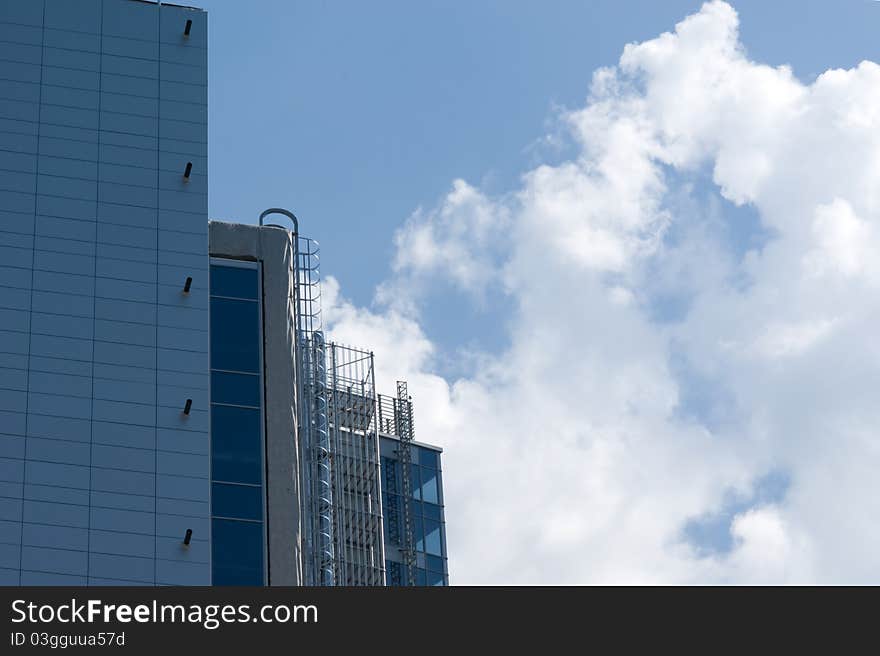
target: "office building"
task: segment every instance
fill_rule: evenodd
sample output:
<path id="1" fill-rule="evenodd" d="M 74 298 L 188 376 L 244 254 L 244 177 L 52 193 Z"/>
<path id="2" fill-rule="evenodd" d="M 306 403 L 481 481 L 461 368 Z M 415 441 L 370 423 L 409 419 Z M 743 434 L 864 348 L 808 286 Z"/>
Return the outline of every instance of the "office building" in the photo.
<path id="1" fill-rule="evenodd" d="M 420 448 L 410 437 L 380 432 L 372 353 L 324 342 L 314 243 L 285 228 L 207 221 L 207 16 L 201 9 L 137 0 L 0 0 L 0 585 L 379 585 L 390 582 L 437 582 L 440 562 L 426 559 L 445 555 L 439 475 L 437 501 L 417 483 L 401 508 L 411 538 L 386 550 L 382 487 L 385 462 L 418 453 L 407 475 L 424 475 Z M 435 554 L 434 524 L 423 523 L 440 507 L 441 554 Z M 404 563 L 404 577 L 387 577 L 387 562 Z"/>
<path id="2" fill-rule="evenodd" d="M 438 447 L 414 441 L 413 405 L 405 383 L 399 382 L 396 397 L 379 394 L 377 401 L 380 432 L 380 450 L 382 479 L 382 499 L 387 585 L 400 585 L 437 586 L 448 585 L 448 575 L 441 462 L 441 451 Z"/>

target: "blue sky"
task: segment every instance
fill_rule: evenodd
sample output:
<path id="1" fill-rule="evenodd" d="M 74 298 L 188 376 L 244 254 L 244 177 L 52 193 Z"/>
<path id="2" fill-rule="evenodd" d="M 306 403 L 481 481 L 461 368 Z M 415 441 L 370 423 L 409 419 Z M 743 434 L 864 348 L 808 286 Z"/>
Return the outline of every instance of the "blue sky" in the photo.
<path id="1" fill-rule="evenodd" d="M 836 539 L 857 525 L 863 499 L 857 484 L 873 480 L 862 432 L 877 419 L 855 383 L 880 375 L 880 365 L 851 354 L 863 327 L 876 325 L 861 293 L 880 279 L 864 254 L 876 215 L 872 170 L 873 67 L 816 82 L 821 73 L 875 58 L 880 2 L 733 1 L 739 25 L 725 6 L 680 1 L 414 2 L 355 3 L 203 0 L 210 17 L 210 210 L 212 218 L 251 221 L 269 205 L 293 209 L 305 234 L 321 241 L 323 274 L 334 276 L 351 304 L 337 314 L 339 333 L 375 350 L 418 390 L 421 438 L 446 445 L 450 543 L 458 547 L 458 582 L 845 580 L 880 579 L 879 563 Z M 629 62 L 650 88 L 608 91 L 605 105 L 586 101 L 595 69 L 617 65 L 626 44 L 639 43 Z M 406 292 L 421 308 L 415 317 L 372 303 L 378 284 L 407 284 L 412 274 L 422 286 Z M 404 235 L 432 245 L 403 272 L 392 272 L 396 233 L 418 207 L 423 210 Z M 479 566 L 482 532 L 494 531 L 514 546 L 491 572 Z M 535 474 L 517 449 L 541 450 L 551 481 L 535 492 Z M 433 254 L 445 251 L 470 253 L 483 269 L 463 272 Z M 646 252 L 634 247 L 658 221 L 668 221 L 661 247 Z M 644 142 L 604 141 L 633 121 L 647 125 Z M 555 490 L 565 490 L 566 500 L 550 499 L 558 516 L 520 513 Z M 657 36 L 699 11 L 669 47 Z M 473 245 L 455 229 L 483 225 L 484 239 Z M 563 118 L 586 132 L 583 143 L 561 128 Z M 791 65 L 795 80 L 760 66 Z M 470 369 L 454 356 L 463 349 L 476 353 Z M 540 244 L 535 251 L 505 240 L 510 236 Z M 634 72 L 619 69 L 614 79 L 630 85 Z M 459 196 L 450 193 L 457 178 L 471 184 Z M 545 164 L 547 179 L 521 177 Z M 491 448 L 494 470 L 476 465 Z M 732 43 L 745 47 L 747 61 L 725 48 Z M 516 569 L 523 559 L 543 563 L 543 568 Z M 564 133 L 561 149 L 541 140 Z M 712 112 L 706 121 L 689 101 Z M 511 193 L 537 196 L 512 202 Z M 514 286 L 500 294 L 500 279 Z"/>
<path id="2" fill-rule="evenodd" d="M 448 190 L 451 180 L 458 177 L 496 192 L 514 187 L 518 176 L 534 164 L 533 144 L 544 135 L 557 106 L 574 107 L 584 102 L 593 69 L 615 64 L 624 44 L 654 37 L 700 7 L 700 2 L 673 0 L 511 2 L 506 0 L 335 2 L 201 0 L 210 20 L 210 215 L 251 222 L 265 206 L 289 207 L 300 217 L 305 233 L 321 241 L 326 270 L 339 278 L 347 295 L 363 305 L 371 300 L 375 286 L 387 276 L 394 232 L 416 207 L 434 205 Z M 789 63 L 804 82 L 829 67 L 850 67 L 875 54 L 879 6 L 869 1 L 761 0 L 733 3 L 741 15 L 741 38 L 752 58 L 774 65 Z"/>
<path id="3" fill-rule="evenodd" d="M 614 64 L 624 44 L 653 37 L 699 7 L 700 2 L 675 0 L 509 2 L 504 0 L 446 1 L 311 2 L 204 0 L 210 23 L 210 216 L 250 222 L 267 206 L 289 207 L 300 217 L 304 232 L 322 244 L 324 272 L 337 276 L 346 295 L 362 305 L 371 302 L 376 285 L 387 277 L 393 252 L 392 234 L 418 206 L 433 206 L 449 189 L 450 181 L 458 176 L 491 192 L 507 192 L 537 159 L 554 155 L 535 148 L 560 109 L 583 104 L 593 69 Z M 741 38 L 752 57 L 773 65 L 789 63 L 805 82 L 830 66 L 849 67 L 870 56 L 876 47 L 876 27 L 880 6 L 866 0 L 838 2 L 784 0 L 735 2 L 742 19 Z M 426 332 L 448 354 L 463 348 L 499 349 L 504 345 L 508 299 L 490 294 L 480 307 L 463 306 L 453 289 L 439 285 L 424 308 Z M 459 369 L 441 357 L 439 366 L 453 375 Z"/>

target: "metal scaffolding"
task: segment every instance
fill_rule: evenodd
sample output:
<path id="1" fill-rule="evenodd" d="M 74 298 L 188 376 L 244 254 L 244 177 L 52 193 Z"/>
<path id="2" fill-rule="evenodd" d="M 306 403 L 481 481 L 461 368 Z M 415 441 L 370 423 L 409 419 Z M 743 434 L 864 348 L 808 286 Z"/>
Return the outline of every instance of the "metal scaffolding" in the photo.
<path id="1" fill-rule="evenodd" d="M 334 499 L 336 574 L 337 585 L 385 585 L 385 576 L 382 524 L 379 443 L 376 421 L 376 404 L 374 360 L 372 353 L 330 342 L 327 347 L 328 411 L 332 450 L 332 474 Z"/>
<path id="2" fill-rule="evenodd" d="M 301 511 L 303 531 L 304 579 L 307 585 L 325 586 L 344 585 L 385 585 L 379 461 L 379 444 L 376 421 L 376 399 L 372 353 L 325 341 L 322 323 L 318 243 L 293 233 L 295 271 L 291 271 L 294 289 L 292 326 L 295 333 L 295 359 L 297 386 L 296 410 L 301 456 Z"/>

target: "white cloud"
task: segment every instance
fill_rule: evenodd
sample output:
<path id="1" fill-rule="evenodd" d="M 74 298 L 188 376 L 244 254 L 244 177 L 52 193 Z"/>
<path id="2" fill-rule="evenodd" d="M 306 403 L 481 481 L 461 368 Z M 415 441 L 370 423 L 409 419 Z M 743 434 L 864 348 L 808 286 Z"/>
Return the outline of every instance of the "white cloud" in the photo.
<path id="1" fill-rule="evenodd" d="M 441 272 L 461 290 L 479 297 L 498 276 L 493 256 L 503 245 L 508 219 L 506 208 L 495 204 L 474 187 L 460 179 L 454 181 L 451 190 L 437 209 L 427 212 L 418 208 L 395 236 L 396 255 L 393 268 L 408 286 L 418 285 L 425 278 Z"/>
<path id="2" fill-rule="evenodd" d="M 837 274 L 848 277 L 864 275 L 876 280 L 878 271 L 875 256 L 878 244 L 871 224 L 857 216 L 848 202 L 838 198 L 828 204 L 820 205 L 816 208 L 811 228 L 816 247 L 805 256 L 804 263 L 807 272 L 819 276 L 830 274 Z"/>
<path id="3" fill-rule="evenodd" d="M 731 531 L 736 543 L 733 551 L 724 565 L 729 582 L 756 584 L 768 584 L 810 580 L 814 578 L 811 568 L 810 545 L 787 522 L 784 514 L 774 507 L 769 506 L 749 510 L 735 517 L 732 523 Z"/>
<path id="4" fill-rule="evenodd" d="M 436 209 L 414 213 L 396 236 L 395 276 L 385 284 L 410 302 L 389 305 L 386 294 L 372 311 L 342 301 L 334 282 L 328 284 L 327 319 L 334 339 L 373 346 L 383 384 L 407 377 L 417 405 L 419 439 L 443 445 L 452 582 L 880 581 L 880 524 L 873 479 L 880 464 L 880 409 L 873 396 L 880 367 L 880 350 L 874 338 L 880 307 L 876 294 L 875 236 L 880 210 L 880 69 L 871 62 L 821 75 L 809 86 L 798 81 L 787 67 L 774 68 L 749 60 L 738 40 L 738 18 L 731 6 L 716 0 L 655 39 L 625 47 L 618 66 L 594 72 L 587 105 L 564 116 L 579 155 L 559 165 L 540 165 L 523 176 L 520 188 L 496 199 L 459 180 Z M 508 293 L 515 308 L 509 345 L 498 355 L 485 354 L 475 375 L 450 382 L 432 372 L 435 348 L 419 325 L 417 309 L 437 280 L 472 294 Z M 708 557 L 683 540 L 687 520 L 719 510 L 729 489 L 746 490 L 772 469 L 785 471 L 792 482 L 784 498 L 740 513 L 731 524 L 734 548 Z M 762 249 L 736 256 L 713 210 L 690 196 L 689 181 L 706 169 L 723 197 L 750 206 L 773 237 Z M 708 380 L 727 410 L 725 423 L 705 421 L 685 391 Z M 664 298 L 678 295 L 684 308 L 675 320 L 659 320 L 652 309 Z M 670 364 L 673 356 L 688 363 L 687 379 Z"/>
<path id="5" fill-rule="evenodd" d="M 755 346 L 757 354 L 769 358 L 775 358 L 799 355 L 805 352 L 833 330 L 836 320 L 818 320 L 801 323 L 789 324 L 776 324 L 768 327 L 763 335 L 759 337 Z"/>

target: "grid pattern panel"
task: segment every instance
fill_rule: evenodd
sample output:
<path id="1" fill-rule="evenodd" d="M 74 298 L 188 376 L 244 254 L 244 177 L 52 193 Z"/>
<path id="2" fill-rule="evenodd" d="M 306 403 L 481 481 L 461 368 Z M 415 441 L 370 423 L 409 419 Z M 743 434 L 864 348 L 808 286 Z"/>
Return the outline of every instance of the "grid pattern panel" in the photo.
<path id="1" fill-rule="evenodd" d="M 208 376 L 206 102 L 206 21 L 203 12 L 126 0 L 0 0 L 0 352 L 0 584 L 209 583 L 208 470 Z M 190 39 L 181 37 L 186 19 L 194 20 Z M 194 532 L 189 548 L 180 545 L 187 528 Z M 181 175 L 190 160 L 194 164 L 188 181 Z M 181 293 L 187 276 L 193 279 L 189 293 Z M 190 414 L 181 413 L 186 399 L 192 399 Z"/>
<path id="2" fill-rule="evenodd" d="M 382 531 L 378 438 L 375 428 L 376 398 L 374 388 L 373 353 L 330 343 L 327 352 L 328 392 L 328 415 L 331 435 L 333 500 L 335 525 L 336 586 L 384 585 L 384 549 Z"/>
<path id="3" fill-rule="evenodd" d="M 408 500 L 403 493 L 401 463 L 399 457 L 399 440 L 387 433 L 380 437 L 382 480 L 382 506 L 383 510 L 387 585 L 394 586 L 408 585 L 406 570 L 400 550 L 403 540 L 404 523 L 403 519 L 404 503 L 408 503 L 411 517 L 411 538 L 416 558 L 413 574 L 413 584 L 420 586 L 448 586 L 448 574 L 440 451 L 422 446 L 411 446 L 413 455 L 410 467 L 411 492 Z M 383 397 L 383 401 L 393 401 L 388 397 Z"/>

